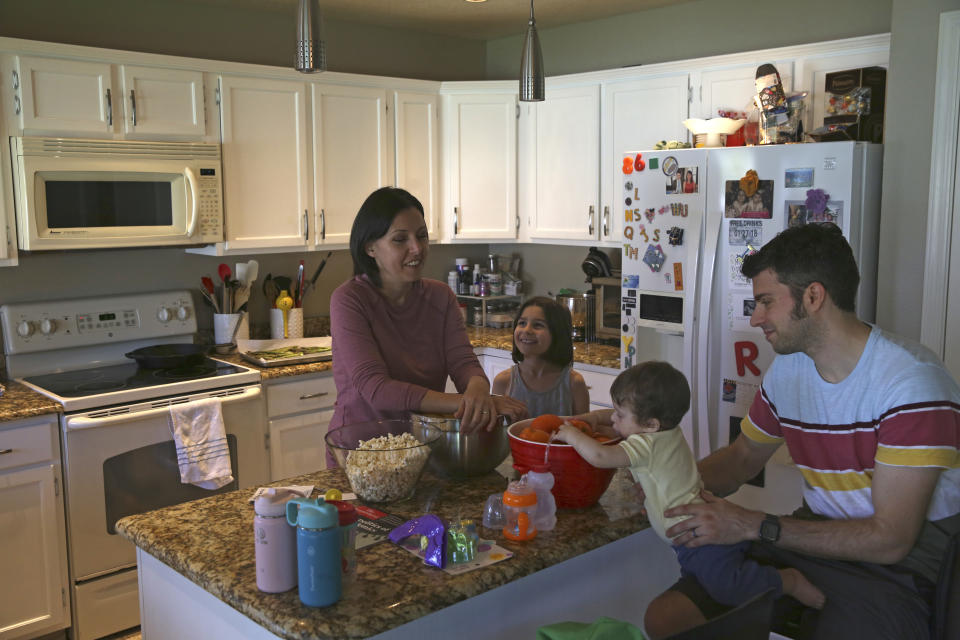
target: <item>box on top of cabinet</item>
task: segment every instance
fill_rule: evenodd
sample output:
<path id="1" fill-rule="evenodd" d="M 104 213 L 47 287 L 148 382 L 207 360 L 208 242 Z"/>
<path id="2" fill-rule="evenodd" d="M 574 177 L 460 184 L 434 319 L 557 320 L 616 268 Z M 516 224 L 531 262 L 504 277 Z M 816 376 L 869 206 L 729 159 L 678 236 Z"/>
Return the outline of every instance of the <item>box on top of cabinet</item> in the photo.
<path id="1" fill-rule="evenodd" d="M 886 78 L 886 69 L 875 66 L 829 73 L 825 74 L 824 93 L 824 125 L 848 125 L 847 132 L 852 139 L 882 144 Z"/>

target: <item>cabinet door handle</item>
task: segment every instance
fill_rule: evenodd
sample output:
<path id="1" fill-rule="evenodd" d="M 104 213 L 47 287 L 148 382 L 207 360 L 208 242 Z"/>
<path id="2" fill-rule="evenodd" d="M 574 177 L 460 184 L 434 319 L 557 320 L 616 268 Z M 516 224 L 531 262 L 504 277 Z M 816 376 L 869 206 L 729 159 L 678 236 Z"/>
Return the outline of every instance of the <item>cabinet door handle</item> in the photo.
<path id="1" fill-rule="evenodd" d="M 318 392 L 316 393 L 301 395 L 300 398 L 302 400 L 312 399 L 322 397 L 329 395 L 329 392 Z"/>
<path id="2" fill-rule="evenodd" d="M 454 229 L 453 234 L 457 236 L 459 224 L 459 208 L 455 206 L 454 209 L 454 219 L 453 221 L 454 225 Z"/>
<path id="3" fill-rule="evenodd" d="M 107 113 L 108 125 L 112 127 L 112 101 L 111 90 L 108 88 L 106 91 L 107 109 Z"/>
<path id="4" fill-rule="evenodd" d="M 321 239 L 325 239 L 325 211 L 322 207 L 321 212 L 321 229 L 320 236 L 321 234 Z"/>
<path id="5" fill-rule="evenodd" d="M 130 91 L 130 97 L 132 112 L 132 124 L 134 127 L 137 126 L 137 114 L 136 105 L 135 92 L 132 88 Z"/>
<path id="6" fill-rule="evenodd" d="M 6 448 L 8 449 L 4 449 L 0 450 L 0 455 L 2 455 L 9 454 L 13 452 L 13 449 L 11 448 Z"/>
<path id="7" fill-rule="evenodd" d="M 591 237 L 594 233 L 594 218 L 595 210 L 593 205 L 589 205 L 588 222 L 588 232 Z"/>
<path id="8" fill-rule="evenodd" d="M 609 228 L 609 206 L 605 204 L 604 208 L 603 221 L 603 234 L 606 238 L 610 235 Z"/>
<path id="9" fill-rule="evenodd" d="M 308 241 L 309 229 L 309 221 L 308 212 L 306 208 L 303 215 L 304 225 L 304 236 L 305 242 Z"/>

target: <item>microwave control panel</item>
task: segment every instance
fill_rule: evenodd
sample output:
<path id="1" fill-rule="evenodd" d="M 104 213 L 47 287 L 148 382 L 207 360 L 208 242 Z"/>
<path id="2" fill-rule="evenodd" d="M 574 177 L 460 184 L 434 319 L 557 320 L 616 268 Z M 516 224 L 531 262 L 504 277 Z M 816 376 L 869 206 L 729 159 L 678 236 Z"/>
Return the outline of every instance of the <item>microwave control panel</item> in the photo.
<path id="1" fill-rule="evenodd" d="M 199 195 L 198 200 L 198 233 L 202 242 L 223 242 L 223 215 L 221 193 L 221 181 L 216 168 L 207 168 L 201 167 L 197 173 Z"/>

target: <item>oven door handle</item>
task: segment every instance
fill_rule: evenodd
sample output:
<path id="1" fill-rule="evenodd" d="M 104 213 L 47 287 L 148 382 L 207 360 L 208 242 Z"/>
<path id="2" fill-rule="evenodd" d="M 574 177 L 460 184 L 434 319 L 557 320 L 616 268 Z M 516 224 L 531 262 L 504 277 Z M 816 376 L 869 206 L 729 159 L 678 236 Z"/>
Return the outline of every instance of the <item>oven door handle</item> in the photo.
<path id="1" fill-rule="evenodd" d="M 65 428 L 70 429 L 81 429 L 108 426 L 119 423 L 128 422 L 134 419 L 141 419 L 168 414 L 171 403 L 166 405 L 145 411 L 125 413 L 101 417 L 73 416 L 67 416 L 65 420 Z M 222 404 L 227 404 L 238 401 L 243 401 L 255 398 L 261 395 L 262 388 L 258 385 L 245 388 L 242 393 L 219 398 Z"/>

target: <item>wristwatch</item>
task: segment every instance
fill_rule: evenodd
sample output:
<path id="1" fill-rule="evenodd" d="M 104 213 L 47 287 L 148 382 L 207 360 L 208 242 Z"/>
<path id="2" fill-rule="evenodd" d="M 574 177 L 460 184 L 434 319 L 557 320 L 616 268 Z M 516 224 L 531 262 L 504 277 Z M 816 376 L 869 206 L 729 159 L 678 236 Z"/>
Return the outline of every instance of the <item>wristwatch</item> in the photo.
<path id="1" fill-rule="evenodd" d="M 762 541 L 770 543 L 774 543 L 778 541 L 781 531 L 781 526 L 779 517 L 771 514 L 766 514 L 766 515 L 760 526 L 759 536 Z"/>

